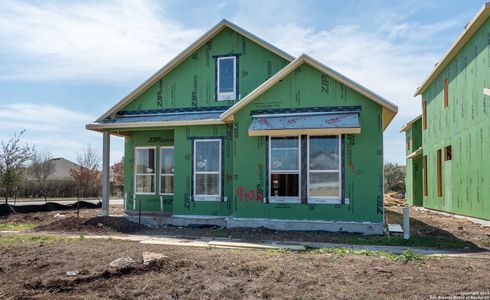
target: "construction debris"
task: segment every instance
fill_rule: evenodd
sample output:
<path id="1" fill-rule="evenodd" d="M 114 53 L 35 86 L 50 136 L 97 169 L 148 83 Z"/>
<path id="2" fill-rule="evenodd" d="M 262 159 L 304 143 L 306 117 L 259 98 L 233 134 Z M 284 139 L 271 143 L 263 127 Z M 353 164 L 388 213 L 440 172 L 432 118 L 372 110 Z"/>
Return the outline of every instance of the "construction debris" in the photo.
<path id="1" fill-rule="evenodd" d="M 396 192 L 389 192 L 391 193 L 386 193 L 384 196 L 384 205 L 388 207 L 395 206 L 406 206 L 406 202 L 404 198 L 405 198 L 403 194 Z"/>
<path id="2" fill-rule="evenodd" d="M 134 263 L 134 260 L 130 257 L 122 257 L 115 260 L 110 263 L 110 266 L 116 268 L 124 268 L 128 267 Z"/>
<path id="3" fill-rule="evenodd" d="M 144 251 L 142 255 L 143 257 L 143 265 L 147 266 L 148 265 L 153 262 L 158 261 L 169 257 L 161 253 L 145 252 Z"/>

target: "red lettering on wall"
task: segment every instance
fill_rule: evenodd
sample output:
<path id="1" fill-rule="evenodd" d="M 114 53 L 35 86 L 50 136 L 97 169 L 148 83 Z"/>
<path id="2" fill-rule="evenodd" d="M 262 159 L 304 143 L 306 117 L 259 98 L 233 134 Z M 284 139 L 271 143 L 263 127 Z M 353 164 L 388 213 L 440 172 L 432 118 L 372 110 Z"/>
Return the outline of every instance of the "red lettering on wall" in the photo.
<path id="1" fill-rule="evenodd" d="M 237 188 L 235 195 L 236 194 L 240 199 L 240 201 L 246 201 L 244 202 L 253 201 L 263 201 L 263 197 L 262 193 L 258 190 L 252 190 L 246 191 L 245 188 L 241 187 Z"/>

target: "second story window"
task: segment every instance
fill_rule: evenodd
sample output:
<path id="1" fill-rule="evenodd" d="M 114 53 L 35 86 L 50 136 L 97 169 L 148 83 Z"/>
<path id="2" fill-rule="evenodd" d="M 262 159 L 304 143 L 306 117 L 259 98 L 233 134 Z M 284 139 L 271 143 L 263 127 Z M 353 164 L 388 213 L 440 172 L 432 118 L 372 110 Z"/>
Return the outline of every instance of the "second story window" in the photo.
<path id="1" fill-rule="evenodd" d="M 236 76 L 237 58 L 234 56 L 227 56 L 225 57 L 218 57 L 216 61 L 217 65 L 216 84 L 217 100 L 237 100 L 237 80 Z"/>

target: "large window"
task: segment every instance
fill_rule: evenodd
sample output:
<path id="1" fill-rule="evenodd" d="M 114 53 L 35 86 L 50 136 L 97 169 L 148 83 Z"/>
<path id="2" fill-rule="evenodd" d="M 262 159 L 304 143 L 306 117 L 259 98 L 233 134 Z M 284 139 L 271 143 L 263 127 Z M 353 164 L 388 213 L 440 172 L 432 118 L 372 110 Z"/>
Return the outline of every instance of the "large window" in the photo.
<path id="1" fill-rule="evenodd" d="M 174 147 L 161 147 L 160 150 L 160 194 L 165 195 L 173 195 L 174 177 Z"/>
<path id="2" fill-rule="evenodd" d="M 194 140 L 194 196 L 195 200 L 212 201 L 216 201 L 221 199 L 221 140 L 217 139 L 212 139 L 208 140 Z"/>
<path id="3" fill-rule="evenodd" d="M 310 136 L 308 139 L 308 203 L 339 203 L 341 196 L 341 177 L 340 136 Z"/>
<path id="4" fill-rule="evenodd" d="M 226 57 L 218 57 L 216 62 L 217 64 L 217 100 L 236 100 L 236 85 L 236 56 L 228 56 Z"/>
<path id="5" fill-rule="evenodd" d="M 135 150 L 135 190 L 136 194 L 151 194 L 155 193 L 155 154 L 156 150 L 155 147 L 137 147 Z"/>
<path id="6" fill-rule="evenodd" d="M 300 141 L 299 137 L 270 137 L 270 157 L 269 161 L 270 175 L 270 202 L 300 202 L 300 194 L 299 190 L 300 182 Z"/>

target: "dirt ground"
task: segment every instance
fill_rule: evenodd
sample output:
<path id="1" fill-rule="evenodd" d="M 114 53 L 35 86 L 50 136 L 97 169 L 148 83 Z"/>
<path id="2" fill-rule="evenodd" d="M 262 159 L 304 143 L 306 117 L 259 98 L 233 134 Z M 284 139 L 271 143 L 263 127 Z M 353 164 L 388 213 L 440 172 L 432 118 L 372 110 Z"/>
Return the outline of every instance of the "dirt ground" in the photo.
<path id="1" fill-rule="evenodd" d="M 260 250 L 237 250 L 163 246 L 139 244 L 134 242 L 93 240 L 86 239 L 71 241 L 27 241 L 20 243 L 0 243 L 0 299 L 169 299 L 173 298 L 198 299 L 286 298 L 291 299 L 409 299 L 459 295 L 460 291 L 484 293 L 490 291 L 490 264 L 488 260 L 443 258 L 418 260 L 406 262 L 376 256 L 321 254 L 310 252 L 284 252 Z M 146 267 L 141 264 L 143 251 L 162 253 L 168 257 Z M 117 269 L 108 265 L 114 260 L 128 255 L 137 262 L 129 267 Z M 76 276 L 67 276 L 66 271 L 78 272 Z"/>
<path id="2" fill-rule="evenodd" d="M 356 298 L 379 299 L 425 298 L 441 296 L 457 297 L 463 292 L 472 292 L 490 296 L 490 260 L 470 258 L 430 258 L 402 261 L 373 254 L 367 255 L 355 254 L 321 253 L 313 251 L 297 252 L 261 250 L 245 250 L 211 249 L 141 244 L 127 241 L 79 239 L 73 240 L 47 238 L 43 239 L 24 237 L 11 240 L 0 234 L 0 299 L 169 299 L 174 298 L 197 299 L 286 298 L 293 299 L 302 298 L 311 299 L 316 298 L 349 299 Z M 40 230 L 59 233 L 106 234 L 144 233 L 158 235 L 193 237 L 239 238 L 246 240 L 289 240 L 323 242 L 355 242 L 367 239 L 361 235 L 321 232 L 286 232 L 263 229 L 185 228 L 168 226 L 155 228 L 139 225 L 118 217 L 104 218 L 99 216 L 99 209 L 81 209 L 79 219 L 75 210 L 11 215 L 0 219 L 0 224 L 36 224 L 37 228 L 29 233 L 34 237 Z M 430 240 L 435 239 L 470 242 L 490 248 L 490 228 L 484 228 L 469 221 L 418 210 L 411 208 L 411 234 L 418 238 Z M 142 254 L 145 250 L 165 254 L 167 258 L 148 266 L 142 266 Z M 401 223 L 401 208 L 395 205 L 386 208 L 386 217 L 390 223 Z M 136 261 L 132 266 L 118 269 L 108 266 L 112 261 L 122 257 L 131 257 Z M 123 214 L 122 206 L 111 206 L 111 214 Z M 75 271 L 77 276 L 67 276 L 66 271 Z"/>
<path id="3" fill-rule="evenodd" d="M 148 227 L 130 222 L 121 217 L 104 218 L 99 216 L 100 210 L 96 209 L 81 209 L 79 219 L 76 210 L 58 211 L 11 215 L 5 218 L 0 218 L 0 223 L 31 223 L 37 225 L 36 231 L 45 231 L 61 233 L 98 234 L 114 234 L 139 233 L 177 237 L 204 238 L 225 238 L 242 239 L 252 241 L 267 241 L 271 240 L 280 241 L 295 241 L 372 244 L 367 239 L 374 239 L 358 234 L 320 232 L 294 232 L 270 230 L 265 228 L 249 229 L 199 228 L 187 228 L 171 226 L 159 227 Z M 453 247 L 490 248 L 490 227 L 483 227 L 466 220 L 455 218 L 411 208 L 411 234 L 415 243 L 414 246 L 425 246 L 438 248 Z M 389 223 L 402 223 L 401 207 L 395 206 L 385 207 L 386 217 Z M 124 213 L 122 206 L 113 204 L 110 209 L 112 215 L 120 215 Z M 382 242 L 391 242 L 385 238 Z M 379 238 L 373 243 L 378 242 Z"/>
<path id="4" fill-rule="evenodd" d="M 481 247 L 490 249 L 490 227 L 484 227 L 478 224 L 469 221 L 465 219 L 457 218 L 423 210 L 415 207 L 410 207 L 410 218 L 411 236 L 434 237 L 452 239 L 471 242 L 480 246 Z M 385 213 L 389 223 L 395 223 L 402 224 L 402 208 L 394 206 L 392 207 L 385 207 Z"/>

